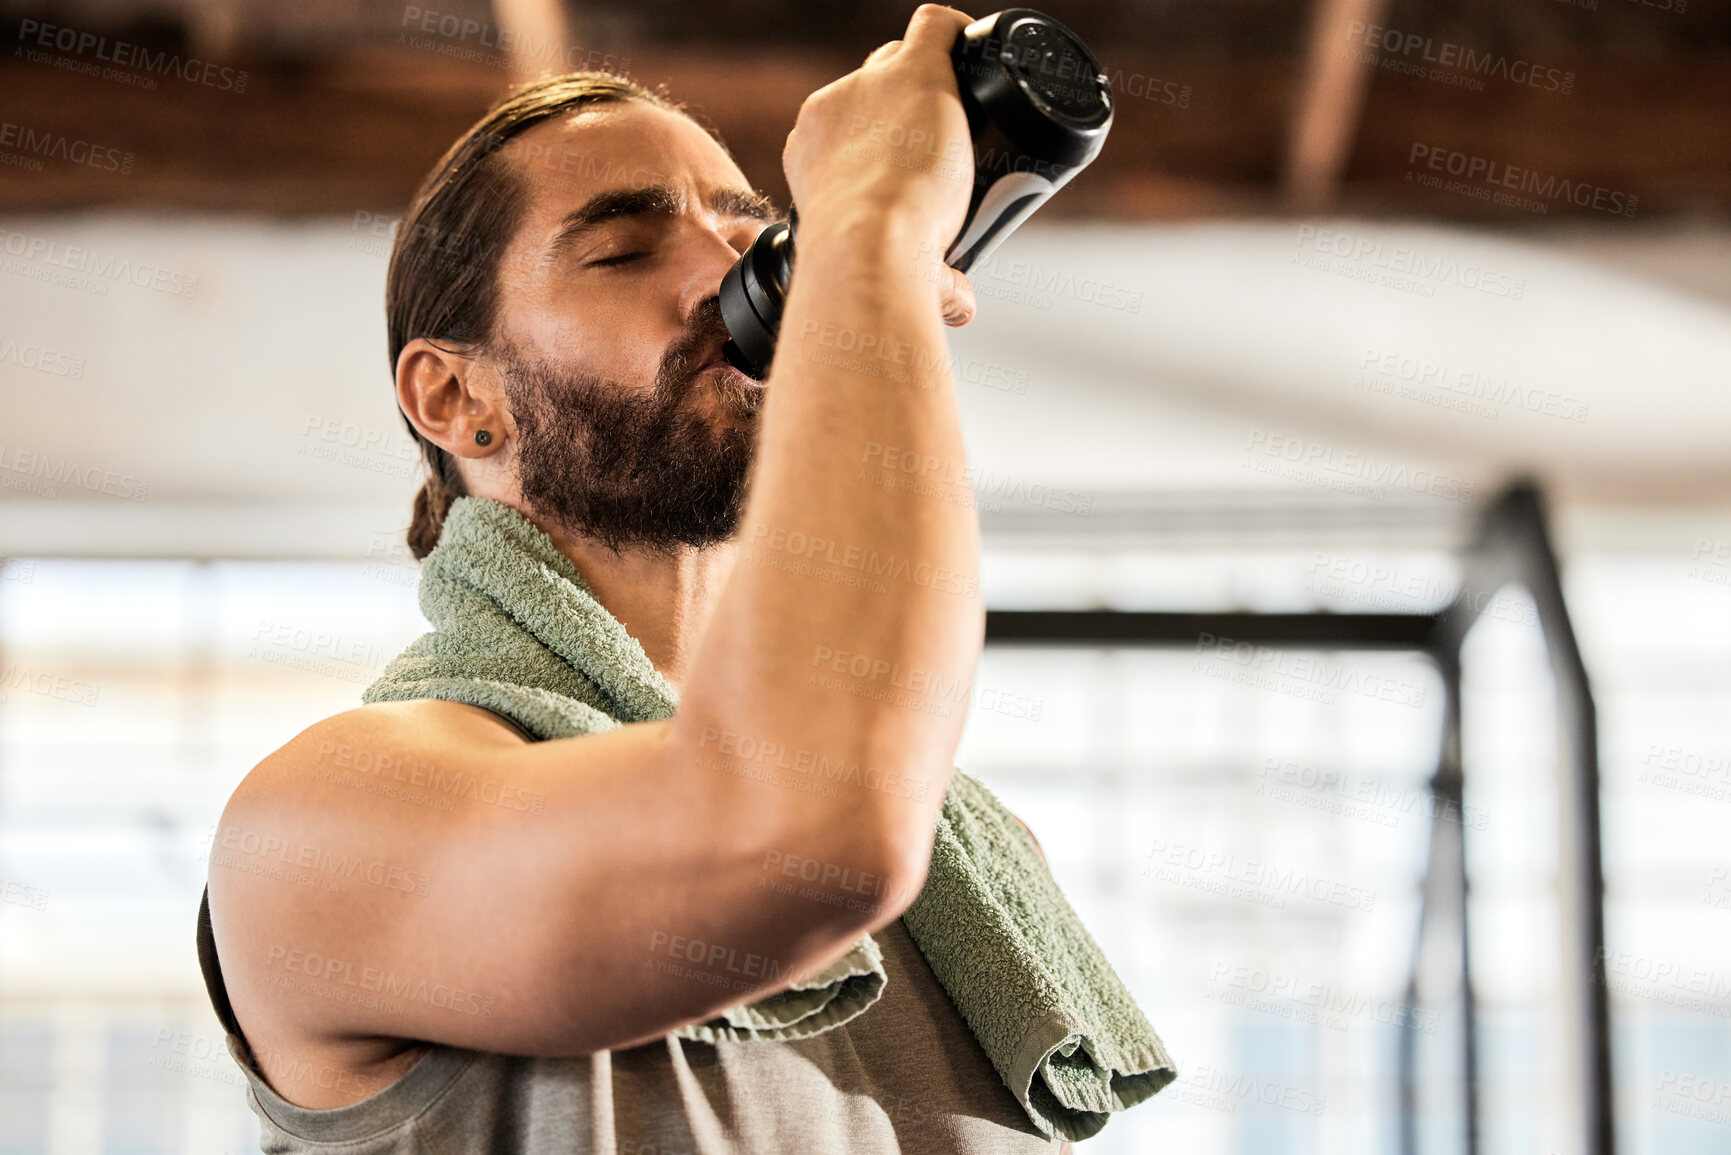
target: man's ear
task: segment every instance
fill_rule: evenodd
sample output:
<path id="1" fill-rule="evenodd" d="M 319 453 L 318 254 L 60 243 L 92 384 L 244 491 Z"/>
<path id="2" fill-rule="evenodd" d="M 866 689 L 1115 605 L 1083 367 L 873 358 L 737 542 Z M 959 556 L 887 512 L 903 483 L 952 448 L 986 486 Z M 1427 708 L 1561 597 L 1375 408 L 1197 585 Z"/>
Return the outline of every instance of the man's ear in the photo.
<path id="1" fill-rule="evenodd" d="M 497 374 L 477 356 L 418 337 L 405 344 L 396 364 L 396 387 L 399 404 L 412 425 L 432 443 L 462 458 L 488 457 L 498 452 L 514 431 Z"/>

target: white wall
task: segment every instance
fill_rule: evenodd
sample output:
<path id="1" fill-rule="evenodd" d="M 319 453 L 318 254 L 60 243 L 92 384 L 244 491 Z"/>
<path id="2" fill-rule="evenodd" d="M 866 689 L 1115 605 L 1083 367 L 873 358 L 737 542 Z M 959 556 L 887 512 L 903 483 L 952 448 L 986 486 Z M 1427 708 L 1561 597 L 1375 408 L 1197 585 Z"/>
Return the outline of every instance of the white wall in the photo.
<path id="1" fill-rule="evenodd" d="M 1445 519 L 1472 506 L 1425 492 L 1480 495 L 1513 470 L 1537 470 L 1566 508 L 1584 515 L 1619 507 L 1670 511 L 1678 541 L 1699 530 L 1699 509 L 1731 506 L 1731 232 L 1609 225 L 1533 239 L 1436 227 L 1340 221 L 1028 227 L 976 274 L 981 315 L 953 338 L 973 465 L 980 471 L 988 529 L 1057 490 L 1104 507 L 1168 500 L 1406 510 Z M 17 554 L 365 557 L 406 524 L 418 458 L 391 400 L 381 306 L 388 239 L 348 219 L 280 222 L 91 215 L 0 220 L 0 396 L 6 404 L 0 464 L 0 551 Z M 1428 385 L 1401 378 L 1424 363 L 1438 367 Z M 1462 377 L 1510 398 L 1486 403 Z M 1406 284 L 1373 283 L 1403 268 Z"/>

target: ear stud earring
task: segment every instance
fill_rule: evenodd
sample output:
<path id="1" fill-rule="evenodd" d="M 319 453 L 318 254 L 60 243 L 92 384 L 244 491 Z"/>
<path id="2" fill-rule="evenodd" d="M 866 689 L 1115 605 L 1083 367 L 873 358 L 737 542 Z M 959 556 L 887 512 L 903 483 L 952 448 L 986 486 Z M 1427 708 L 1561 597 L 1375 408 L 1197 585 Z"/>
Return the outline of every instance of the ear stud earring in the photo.
<path id="1" fill-rule="evenodd" d="M 485 446 L 491 443 L 491 434 L 489 430 L 481 429 L 475 433 L 475 441 L 478 445 Z"/>

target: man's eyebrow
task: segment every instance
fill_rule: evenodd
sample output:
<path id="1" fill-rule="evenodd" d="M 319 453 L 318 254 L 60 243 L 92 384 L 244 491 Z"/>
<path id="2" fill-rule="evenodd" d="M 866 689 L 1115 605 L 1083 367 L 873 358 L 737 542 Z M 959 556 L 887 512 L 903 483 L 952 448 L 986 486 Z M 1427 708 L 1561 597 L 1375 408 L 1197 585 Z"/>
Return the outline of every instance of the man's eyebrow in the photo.
<path id="1" fill-rule="evenodd" d="M 750 218 L 768 223 L 777 220 L 777 215 L 770 199 L 763 193 L 741 188 L 730 187 L 718 189 L 709 197 L 709 206 L 712 211 L 723 216 Z"/>
<path id="2" fill-rule="evenodd" d="M 581 206 L 563 218 L 548 245 L 548 252 L 556 252 L 608 221 L 624 217 L 647 216 L 674 217 L 684 210 L 686 202 L 683 191 L 675 186 L 653 185 L 639 188 L 607 190 L 593 195 Z M 779 218 L 768 195 L 744 188 L 727 187 L 715 190 L 709 197 L 709 209 L 720 215 L 753 219 L 769 223 Z"/>
<path id="3" fill-rule="evenodd" d="M 585 234 L 607 221 L 623 217 L 652 215 L 667 217 L 677 216 L 684 208 L 685 199 L 681 191 L 671 186 L 654 185 L 638 188 L 608 190 L 594 194 L 581 206 L 563 218 L 548 245 L 549 251 L 555 251 L 579 239 Z"/>

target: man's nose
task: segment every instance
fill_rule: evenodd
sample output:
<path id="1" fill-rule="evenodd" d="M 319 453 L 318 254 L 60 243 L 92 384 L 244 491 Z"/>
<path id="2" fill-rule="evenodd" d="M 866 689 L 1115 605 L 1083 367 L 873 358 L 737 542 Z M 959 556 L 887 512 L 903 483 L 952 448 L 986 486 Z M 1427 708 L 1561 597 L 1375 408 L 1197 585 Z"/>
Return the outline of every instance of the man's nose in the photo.
<path id="1" fill-rule="evenodd" d="M 681 288 L 680 311 L 682 316 L 689 316 L 702 301 L 719 296 L 722 278 L 765 225 L 755 222 L 706 226 L 695 231 L 690 243 L 692 250 L 687 256 L 689 272 Z"/>

